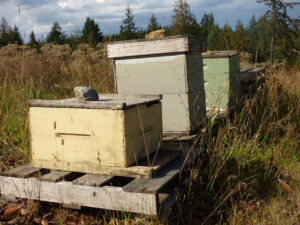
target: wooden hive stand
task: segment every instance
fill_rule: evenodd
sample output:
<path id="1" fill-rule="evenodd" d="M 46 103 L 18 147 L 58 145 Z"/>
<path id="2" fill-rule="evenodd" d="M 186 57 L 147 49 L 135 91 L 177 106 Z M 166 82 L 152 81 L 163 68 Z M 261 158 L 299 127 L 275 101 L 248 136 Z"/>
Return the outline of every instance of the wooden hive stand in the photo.
<path id="1" fill-rule="evenodd" d="M 28 164 L 11 169 L 2 173 L 0 177 L 0 188 L 2 197 L 7 198 L 18 198 L 35 200 L 62 204 L 67 207 L 75 208 L 88 207 L 142 214 L 146 215 L 157 216 L 161 215 L 174 204 L 184 188 L 183 182 L 174 182 L 176 179 L 181 177 L 182 172 L 195 162 L 204 151 L 202 148 L 195 148 L 185 147 L 179 152 L 162 151 L 155 156 L 153 154 L 149 159 L 151 164 L 147 170 L 143 160 L 137 166 L 129 167 L 128 170 L 120 174 L 90 174 L 35 168 Z M 144 168 L 143 173 L 139 173 L 137 167 Z"/>

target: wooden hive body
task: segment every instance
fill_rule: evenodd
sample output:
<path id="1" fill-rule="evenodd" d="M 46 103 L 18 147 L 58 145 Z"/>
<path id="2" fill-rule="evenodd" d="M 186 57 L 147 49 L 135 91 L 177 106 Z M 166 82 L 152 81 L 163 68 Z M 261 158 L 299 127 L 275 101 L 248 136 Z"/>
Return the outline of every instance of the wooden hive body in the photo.
<path id="1" fill-rule="evenodd" d="M 204 89 L 202 59 L 201 52 L 205 50 L 205 42 L 197 37 L 187 36 L 175 36 L 175 37 L 151 40 L 143 40 L 124 42 L 116 42 L 108 45 L 108 56 L 115 59 L 115 74 L 116 90 L 118 94 L 162 94 L 163 133 L 183 133 L 187 134 L 191 133 L 204 123 L 206 110 L 205 105 L 205 94 Z"/>
<path id="2" fill-rule="evenodd" d="M 89 173 L 101 173 L 101 166 L 126 167 L 134 164 L 139 160 L 156 151 L 159 147 L 161 140 L 162 127 L 161 108 L 161 104 L 158 98 L 145 98 L 127 97 L 123 98 L 116 95 L 100 95 L 101 102 L 87 102 L 81 103 L 74 99 L 54 101 L 33 100 L 30 104 L 29 114 L 30 118 L 32 165 L 36 167 L 64 170 Z"/>
<path id="3" fill-rule="evenodd" d="M 239 55 L 237 51 L 213 51 L 211 52 L 203 53 L 203 60 L 204 82 L 206 98 L 206 107 L 209 109 L 226 109 L 234 106 L 235 101 L 238 91 L 238 77 L 240 69 L 239 64 Z"/>

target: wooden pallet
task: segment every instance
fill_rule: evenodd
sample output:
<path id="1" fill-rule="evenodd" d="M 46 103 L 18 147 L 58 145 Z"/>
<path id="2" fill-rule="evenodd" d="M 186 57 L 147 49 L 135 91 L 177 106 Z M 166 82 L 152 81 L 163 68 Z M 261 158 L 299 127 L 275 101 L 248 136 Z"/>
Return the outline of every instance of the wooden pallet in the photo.
<path id="1" fill-rule="evenodd" d="M 164 150 L 166 149 L 169 151 L 177 151 L 184 147 L 190 147 L 195 145 L 199 140 L 197 135 L 190 135 L 172 134 L 167 134 L 163 135 L 163 140 L 162 147 L 160 147 Z"/>
<path id="2" fill-rule="evenodd" d="M 182 174 L 183 169 L 188 167 L 196 158 L 197 160 L 204 149 L 197 148 L 192 149 L 186 148 L 182 154 L 157 172 L 152 179 L 124 177 L 120 177 L 107 175 L 85 174 L 65 171 L 53 171 L 42 169 L 33 168 L 29 164 L 6 171 L 0 176 L 0 187 L 1 195 L 6 198 L 19 198 L 36 200 L 63 204 L 77 208 L 84 207 L 91 207 L 112 210 L 123 211 L 148 215 L 157 216 L 176 202 L 176 198 L 184 186 L 177 186 L 171 183 Z"/>

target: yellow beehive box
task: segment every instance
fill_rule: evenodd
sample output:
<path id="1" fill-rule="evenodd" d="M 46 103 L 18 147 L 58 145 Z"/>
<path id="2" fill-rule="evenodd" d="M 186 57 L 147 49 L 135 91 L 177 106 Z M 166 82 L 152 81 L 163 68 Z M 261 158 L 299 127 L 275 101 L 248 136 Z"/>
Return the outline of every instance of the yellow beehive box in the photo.
<path id="1" fill-rule="evenodd" d="M 101 167 L 117 167 L 124 168 L 136 164 L 137 161 L 156 151 L 159 147 L 161 142 L 162 126 L 162 121 L 161 96 L 116 95 L 99 95 L 99 101 L 87 101 L 81 102 L 76 99 L 54 100 L 33 100 L 29 102 L 29 109 L 31 141 L 32 165 L 36 167 L 90 173 L 101 173 Z"/>

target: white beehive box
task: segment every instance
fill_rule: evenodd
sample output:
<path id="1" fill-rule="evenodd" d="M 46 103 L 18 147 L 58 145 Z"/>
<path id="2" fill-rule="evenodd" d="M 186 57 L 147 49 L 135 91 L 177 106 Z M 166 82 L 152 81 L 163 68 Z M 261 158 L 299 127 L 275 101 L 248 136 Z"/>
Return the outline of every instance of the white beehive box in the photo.
<path id="1" fill-rule="evenodd" d="M 119 167 L 123 168 L 134 164 L 139 160 L 156 151 L 159 147 L 161 142 L 162 124 L 162 118 L 160 96 L 137 96 L 115 95 L 99 95 L 99 101 L 90 101 L 80 102 L 76 99 L 56 100 L 32 100 L 29 104 L 29 110 L 31 139 L 32 165 L 37 167 L 91 173 L 101 173 L 101 166 L 106 166 Z"/>
<path id="2" fill-rule="evenodd" d="M 158 39 L 125 41 L 109 43 L 107 48 L 108 50 L 108 57 L 114 59 L 115 71 L 116 92 L 119 94 L 162 94 L 163 133 L 182 133 L 189 134 L 198 128 L 205 120 L 206 114 L 202 59 L 201 52 L 206 51 L 206 42 L 198 37 L 186 35 L 181 36 L 175 36 Z"/>

